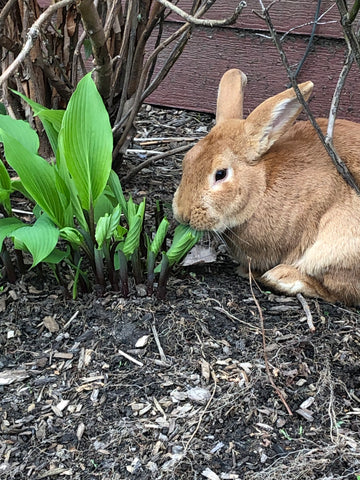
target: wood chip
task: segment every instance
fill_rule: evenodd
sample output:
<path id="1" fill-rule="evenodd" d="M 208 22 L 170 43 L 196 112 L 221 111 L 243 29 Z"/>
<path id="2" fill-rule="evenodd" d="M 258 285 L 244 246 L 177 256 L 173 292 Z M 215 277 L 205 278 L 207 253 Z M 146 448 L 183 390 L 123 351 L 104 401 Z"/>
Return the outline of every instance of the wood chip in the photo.
<path id="1" fill-rule="evenodd" d="M 209 468 L 207 468 L 202 472 L 202 476 L 209 479 L 210 480 L 220 480 L 220 477 L 214 472 Z"/>
<path id="2" fill-rule="evenodd" d="M 0 385 L 9 385 L 14 382 L 18 382 L 23 380 L 29 377 L 29 373 L 25 370 L 5 370 L 0 372 Z"/>

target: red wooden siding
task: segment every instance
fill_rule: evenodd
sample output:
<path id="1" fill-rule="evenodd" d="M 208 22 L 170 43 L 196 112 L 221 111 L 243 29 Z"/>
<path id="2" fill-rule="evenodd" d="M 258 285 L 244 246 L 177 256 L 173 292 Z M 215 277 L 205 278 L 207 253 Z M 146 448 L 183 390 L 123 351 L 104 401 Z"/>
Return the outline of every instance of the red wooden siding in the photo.
<path id="1" fill-rule="evenodd" d="M 247 7 L 239 18 L 235 27 L 217 28 L 198 27 L 194 29 L 192 37 L 173 69 L 157 90 L 146 100 L 150 103 L 214 113 L 218 80 L 228 68 L 240 68 L 249 76 L 245 95 L 244 114 L 248 113 L 263 100 L 285 89 L 288 83 L 286 73 L 271 39 L 267 38 L 265 23 L 252 13 L 252 9 L 260 10 L 258 1 L 250 0 Z M 346 49 L 345 43 L 341 36 L 338 11 L 333 1 L 322 1 L 322 13 L 334 5 L 323 18 L 321 22 L 332 22 L 317 27 L 314 47 L 307 59 L 298 78 L 299 81 L 313 80 L 315 87 L 311 103 L 314 113 L 318 116 L 327 116 L 332 96 L 342 64 Z M 281 34 L 297 26 L 302 26 L 288 34 L 284 41 L 284 47 L 291 64 L 296 66 L 305 52 L 312 25 L 304 25 L 313 21 L 318 0 L 284 1 L 275 3 L 270 10 L 274 26 Z M 359 69 L 354 65 L 345 86 L 339 111 L 339 117 L 360 121 Z M 230 14 L 236 2 L 232 0 L 218 1 L 207 15 L 212 18 L 221 18 Z M 166 26 L 166 33 L 172 33 L 180 24 L 171 19 Z M 188 9 L 189 0 L 183 0 L 179 5 Z"/>

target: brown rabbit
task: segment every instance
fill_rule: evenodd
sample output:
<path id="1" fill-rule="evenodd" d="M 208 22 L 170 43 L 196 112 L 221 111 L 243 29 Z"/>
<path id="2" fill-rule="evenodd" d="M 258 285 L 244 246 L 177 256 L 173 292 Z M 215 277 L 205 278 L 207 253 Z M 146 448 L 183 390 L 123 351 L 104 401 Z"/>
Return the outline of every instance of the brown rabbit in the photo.
<path id="1" fill-rule="evenodd" d="M 220 233 L 240 265 L 240 271 L 245 274 L 251 258 L 252 273 L 263 284 L 278 291 L 291 295 L 299 293 L 313 297 L 319 297 L 331 302 L 338 301 L 353 305 L 360 305 L 360 198 L 345 182 L 337 172 L 310 123 L 306 121 L 293 123 L 301 109 L 293 89 L 287 90 L 263 102 L 246 119 L 242 119 L 242 98 L 247 76 L 235 69 L 225 73 L 220 83 L 217 108 L 216 125 L 209 134 L 188 152 L 184 159 L 182 180 L 174 196 L 173 206 L 175 217 L 179 222 L 188 224 L 195 229 Z M 338 153 L 360 184 L 360 125 L 344 120 L 338 120 L 335 125 L 334 143 Z M 311 95 L 313 84 L 309 81 L 298 86 L 307 100 Z M 319 125 L 325 132 L 328 119 L 318 119 Z"/>

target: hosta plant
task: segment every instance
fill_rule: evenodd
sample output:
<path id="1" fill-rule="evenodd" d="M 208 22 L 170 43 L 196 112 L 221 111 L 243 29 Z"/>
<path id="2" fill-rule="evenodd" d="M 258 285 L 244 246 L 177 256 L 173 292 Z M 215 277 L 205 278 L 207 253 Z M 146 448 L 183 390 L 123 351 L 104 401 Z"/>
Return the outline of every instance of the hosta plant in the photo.
<path id="1" fill-rule="evenodd" d="M 18 175 L 15 179 L 10 176 L 4 164 L 0 160 L 0 206 L 3 216 L 0 220 L 0 254 L 9 281 L 14 281 L 14 269 L 4 242 L 6 237 L 12 240 L 16 252 L 23 251 L 32 254 L 32 267 L 44 262 L 51 266 L 58 280 L 62 282 L 61 265 L 69 265 L 73 273 L 74 297 L 79 284 L 85 289 L 89 284 L 89 278 L 84 270 L 85 264 L 90 265 L 96 287 L 103 291 L 108 282 L 115 291 L 120 289 L 125 297 L 129 294 L 128 271 L 130 267 L 136 283 L 143 282 L 145 267 L 147 275 L 148 293 L 152 293 L 155 275 L 159 274 L 161 286 L 172 264 L 179 261 L 196 242 L 200 235 L 183 226 L 177 227 L 173 243 L 167 252 L 162 251 L 169 223 L 164 217 L 152 239 L 148 235 L 143 243 L 144 229 L 145 198 L 140 204 L 125 198 L 118 176 L 111 170 L 113 141 L 109 118 L 103 102 L 89 73 L 79 83 L 65 111 L 47 109 L 18 93 L 32 108 L 43 124 L 54 153 L 54 160 L 49 162 L 38 155 L 39 142 L 37 134 L 25 121 L 13 119 L 4 114 L 0 114 L 0 140 L 3 144 L 6 161 Z M 34 204 L 35 221 L 30 225 L 13 215 L 11 204 L 11 193 L 18 190 Z M 162 286 L 157 293 L 161 296 L 165 296 Z M 162 261 L 157 262 L 162 253 Z M 86 256 L 88 263 L 83 261 Z"/>

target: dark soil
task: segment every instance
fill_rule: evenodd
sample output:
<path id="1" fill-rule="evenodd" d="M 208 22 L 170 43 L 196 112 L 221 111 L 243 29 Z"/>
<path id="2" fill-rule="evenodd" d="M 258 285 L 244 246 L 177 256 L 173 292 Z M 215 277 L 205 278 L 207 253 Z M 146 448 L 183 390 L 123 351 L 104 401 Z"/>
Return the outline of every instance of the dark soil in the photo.
<path id="1" fill-rule="evenodd" d="M 237 479 L 246 480 L 345 479 L 358 480 L 360 476 L 360 316 L 358 311 L 320 301 L 308 300 L 316 331 L 310 332 L 302 305 L 297 300 L 262 291 L 254 284 L 254 296 L 248 282 L 235 274 L 235 266 L 219 247 L 219 262 L 178 268 L 170 277 L 166 301 L 136 295 L 135 287 L 127 300 L 110 291 L 103 296 L 83 295 L 75 302 L 58 286 L 50 273 L 32 271 L 15 285 L 5 284 L 0 297 L 0 478 L 11 479 L 169 479 Z M 139 119 L 139 137 L 202 136 L 212 119 L 196 114 L 146 108 Z M 157 199 L 163 199 L 169 217 L 171 197 L 179 179 L 181 155 L 161 160 L 143 171 L 125 188 L 137 198 L 147 195 L 150 205 Z M 127 158 L 127 169 L 142 161 L 138 153 Z M 179 146 L 175 141 L 151 145 L 158 150 Z"/>

